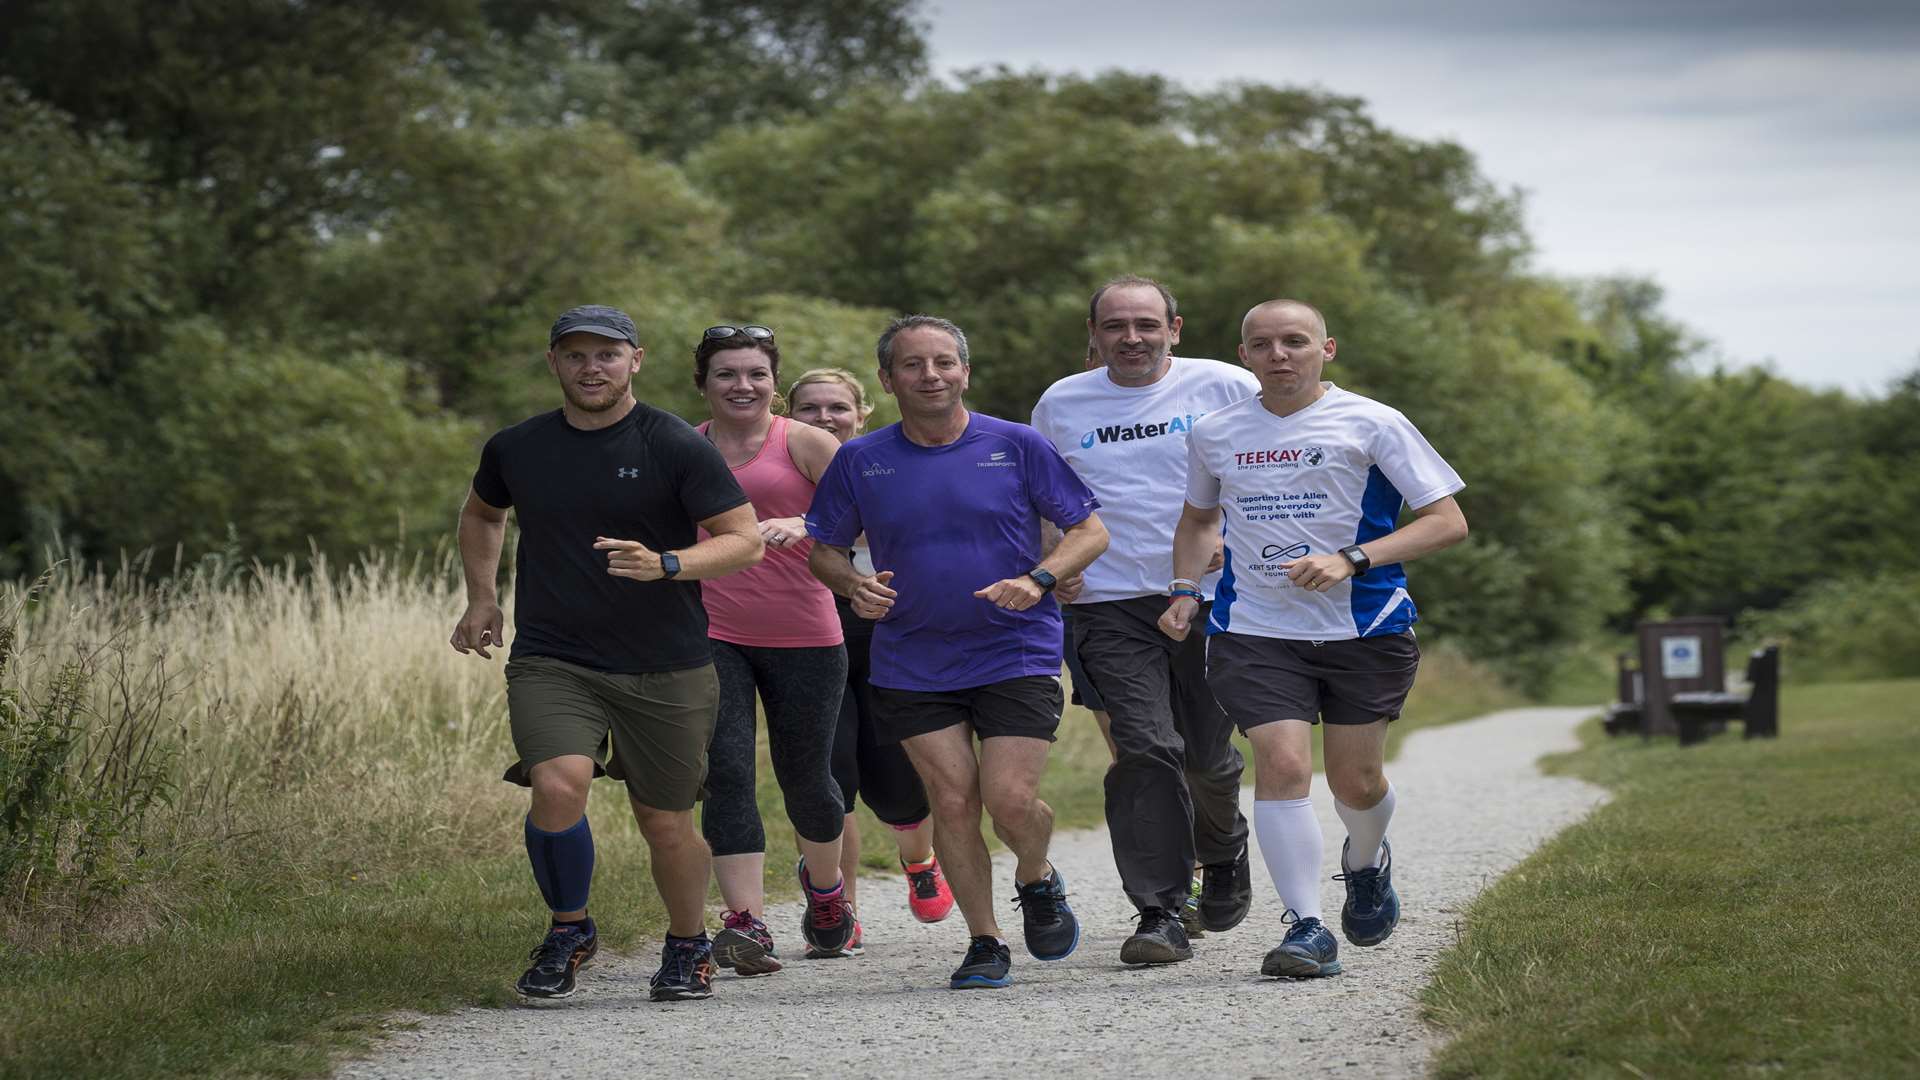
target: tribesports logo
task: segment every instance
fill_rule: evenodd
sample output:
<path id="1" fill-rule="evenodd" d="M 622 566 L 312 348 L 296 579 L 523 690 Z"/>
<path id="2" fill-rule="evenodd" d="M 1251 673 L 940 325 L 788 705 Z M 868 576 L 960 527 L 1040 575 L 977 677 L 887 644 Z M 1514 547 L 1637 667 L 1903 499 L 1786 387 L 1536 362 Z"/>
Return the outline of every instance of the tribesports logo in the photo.
<path id="1" fill-rule="evenodd" d="M 1008 451 L 999 451 L 990 453 L 988 460 L 976 462 L 978 467 L 1017 467 L 1018 461 L 1008 460 Z"/>
<path id="2" fill-rule="evenodd" d="M 1279 448 L 1236 452 L 1234 456 L 1235 468 L 1239 470 L 1290 469 L 1318 466 L 1325 461 L 1325 452 L 1318 445 L 1301 448 Z"/>
<path id="3" fill-rule="evenodd" d="M 636 467 L 621 467 L 616 470 L 618 478 L 625 479 L 633 479 L 638 478 L 641 474 L 641 470 Z"/>
<path id="4" fill-rule="evenodd" d="M 1160 423 L 1139 423 L 1098 427 L 1083 434 L 1079 442 L 1083 449 L 1089 449 L 1098 444 L 1133 441 L 1189 432 L 1198 417 L 1194 414 L 1182 414 Z"/>

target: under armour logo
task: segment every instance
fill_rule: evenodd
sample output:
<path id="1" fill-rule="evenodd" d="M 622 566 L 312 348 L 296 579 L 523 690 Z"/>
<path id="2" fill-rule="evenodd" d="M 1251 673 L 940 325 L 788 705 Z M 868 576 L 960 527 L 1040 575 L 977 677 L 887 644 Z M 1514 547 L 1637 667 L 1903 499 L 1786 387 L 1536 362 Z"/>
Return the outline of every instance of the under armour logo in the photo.
<path id="1" fill-rule="evenodd" d="M 636 468 L 622 467 L 617 469 L 617 476 L 624 479 L 640 477 L 640 470 Z"/>

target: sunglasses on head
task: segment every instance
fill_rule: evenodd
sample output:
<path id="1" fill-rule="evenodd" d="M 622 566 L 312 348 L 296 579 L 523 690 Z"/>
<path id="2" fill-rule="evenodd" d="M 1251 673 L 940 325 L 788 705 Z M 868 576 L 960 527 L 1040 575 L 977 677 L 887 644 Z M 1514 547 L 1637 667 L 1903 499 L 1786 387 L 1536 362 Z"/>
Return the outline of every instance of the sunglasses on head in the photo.
<path id="1" fill-rule="evenodd" d="M 745 336 L 757 341 L 771 341 L 774 337 L 774 332 L 766 326 L 755 324 L 736 326 L 723 324 L 709 327 L 702 333 L 704 338 L 714 340 L 722 340 L 736 336 Z"/>

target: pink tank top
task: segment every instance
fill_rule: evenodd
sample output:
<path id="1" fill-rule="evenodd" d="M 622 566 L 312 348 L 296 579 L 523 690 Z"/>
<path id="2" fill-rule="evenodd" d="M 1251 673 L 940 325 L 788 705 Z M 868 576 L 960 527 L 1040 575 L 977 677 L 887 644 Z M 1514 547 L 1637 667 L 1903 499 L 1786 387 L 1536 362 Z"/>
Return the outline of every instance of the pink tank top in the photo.
<path id="1" fill-rule="evenodd" d="M 810 573 L 807 560 L 813 543 L 809 540 L 785 550 L 768 547 L 761 562 L 743 571 L 700 582 L 712 638 L 744 646 L 792 648 L 838 646 L 844 639 L 831 592 Z M 775 415 L 761 449 L 745 464 L 733 467 L 733 474 L 750 500 L 759 520 L 805 516 L 816 488 L 796 466 L 787 448 L 788 418 Z M 702 423 L 698 429 L 704 434 L 710 424 Z"/>

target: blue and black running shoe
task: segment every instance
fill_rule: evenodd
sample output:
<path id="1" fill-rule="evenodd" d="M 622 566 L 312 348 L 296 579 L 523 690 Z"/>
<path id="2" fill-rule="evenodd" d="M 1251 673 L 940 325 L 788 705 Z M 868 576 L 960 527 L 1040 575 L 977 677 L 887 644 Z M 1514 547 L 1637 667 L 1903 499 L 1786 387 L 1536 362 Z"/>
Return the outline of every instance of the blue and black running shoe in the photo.
<path id="1" fill-rule="evenodd" d="M 978 936 L 972 938 L 963 962 L 950 978 L 951 989 L 988 988 L 1001 988 L 1010 985 L 1010 948 L 992 936 Z"/>
<path id="2" fill-rule="evenodd" d="M 1058 961 L 1074 953 L 1080 939 L 1080 926 L 1067 901 L 1063 877 L 1056 868 L 1050 868 L 1048 875 L 1032 883 L 1018 886 L 1014 901 L 1022 910 L 1026 947 L 1031 955 L 1042 961 Z"/>
<path id="3" fill-rule="evenodd" d="M 597 951 L 597 933 L 592 920 L 577 924 L 554 924 L 543 940 L 529 955 L 532 965 L 516 982 L 515 991 L 527 999 L 556 1000 L 569 998 L 576 990 L 576 973 L 590 963 Z"/>
<path id="4" fill-rule="evenodd" d="M 1261 969 L 1263 975 L 1274 977 L 1310 978 L 1337 974 L 1343 969 L 1337 958 L 1338 948 L 1336 939 L 1317 917 L 1299 918 L 1290 910 L 1287 915 L 1292 916 L 1291 925 L 1282 943 L 1266 954 Z"/>
<path id="5" fill-rule="evenodd" d="M 1345 884 L 1346 895 L 1341 914 L 1343 934 L 1355 946 L 1369 947 L 1383 942 L 1393 933 L 1400 915 L 1400 902 L 1391 882 L 1390 868 L 1392 860 L 1390 844 L 1382 840 L 1382 866 L 1357 870 L 1347 869 L 1347 845 L 1343 843 L 1341 866 L 1345 872 L 1333 878 Z"/>

